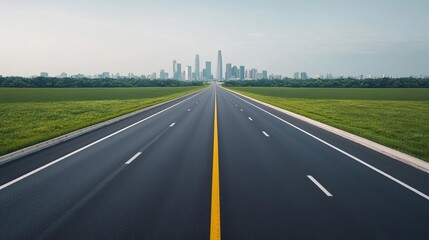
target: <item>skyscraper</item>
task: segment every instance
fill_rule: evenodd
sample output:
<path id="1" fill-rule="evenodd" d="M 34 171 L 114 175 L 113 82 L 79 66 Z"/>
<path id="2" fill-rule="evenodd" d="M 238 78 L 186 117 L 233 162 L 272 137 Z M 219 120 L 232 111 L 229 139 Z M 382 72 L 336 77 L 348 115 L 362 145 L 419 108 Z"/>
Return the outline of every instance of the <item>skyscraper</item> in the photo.
<path id="1" fill-rule="evenodd" d="M 216 76 L 217 80 L 221 81 L 223 80 L 222 61 L 222 57 L 221 50 L 218 50 L 218 56 L 217 67 Z"/>
<path id="2" fill-rule="evenodd" d="M 301 72 L 301 79 L 304 80 L 308 79 L 308 76 L 306 72 Z"/>
<path id="3" fill-rule="evenodd" d="M 227 66 L 226 67 L 225 80 L 229 80 L 231 78 L 232 72 L 232 65 L 233 64 L 229 63 L 225 65 Z"/>
<path id="4" fill-rule="evenodd" d="M 185 80 L 192 80 L 192 67 L 190 66 L 186 66 L 185 69 Z"/>
<path id="5" fill-rule="evenodd" d="M 263 70 L 262 73 L 262 79 L 268 79 L 268 74 L 266 70 Z"/>
<path id="6" fill-rule="evenodd" d="M 244 80 L 245 78 L 245 67 L 244 66 L 240 66 L 239 73 L 239 78 L 240 80 Z"/>
<path id="7" fill-rule="evenodd" d="M 181 80 L 182 71 L 181 66 L 180 62 L 179 64 L 178 62 L 176 66 L 176 71 L 174 75 L 174 79 L 179 80 Z"/>
<path id="8" fill-rule="evenodd" d="M 231 77 L 232 78 L 236 79 L 234 80 L 238 79 L 238 70 L 237 66 L 234 65 L 232 68 Z"/>
<path id="9" fill-rule="evenodd" d="M 199 55 L 197 54 L 195 58 L 195 80 L 198 80 L 196 81 L 200 80 L 200 64 Z"/>
<path id="10" fill-rule="evenodd" d="M 163 80 L 167 79 L 168 77 L 168 73 L 165 72 L 163 68 L 162 70 L 161 68 L 159 78 Z"/>
<path id="11" fill-rule="evenodd" d="M 294 75 L 294 79 L 300 79 L 300 75 L 299 72 L 295 72 Z"/>
<path id="12" fill-rule="evenodd" d="M 173 60 L 173 73 L 172 71 L 173 74 L 172 75 L 174 80 L 176 77 L 176 64 L 177 64 L 176 60 Z"/>
<path id="13" fill-rule="evenodd" d="M 211 80 L 212 78 L 211 66 L 211 62 L 210 61 L 206 61 L 205 64 L 205 76 L 204 76 L 206 80 Z"/>
<path id="14" fill-rule="evenodd" d="M 257 73 L 258 73 L 257 69 L 253 68 L 252 68 L 250 73 L 250 77 L 252 80 L 256 80 L 257 78 Z"/>

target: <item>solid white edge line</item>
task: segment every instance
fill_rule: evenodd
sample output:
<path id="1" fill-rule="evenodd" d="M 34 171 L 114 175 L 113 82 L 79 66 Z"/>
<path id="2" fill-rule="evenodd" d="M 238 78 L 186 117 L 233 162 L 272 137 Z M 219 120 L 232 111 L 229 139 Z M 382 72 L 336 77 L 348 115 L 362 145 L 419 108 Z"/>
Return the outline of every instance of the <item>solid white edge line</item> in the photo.
<path id="1" fill-rule="evenodd" d="M 261 132 L 267 137 L 269 137 L 269 135 L 264 131 Z"/>
<path id="2" fill-rule="evenodd" d="M 175 124 L 176 123 L 171 123 L 173 124 L 170 124 L 169 128 L 170 126 L 170 128 L 174 126 Z"/>
<path id="3" fill-rule="evenodd" d="M 74 151 L 49 163 L 42 166 L 23 175 L 0 186 L 0 191 L 38 172 L 65 159 L 90 147 L 109 138 L 122 132 L 149 119 L 162 113 L 188 100 L 208 90 L 205 90 L 201 92 L 191 96 L 175 104 L 156 113 L 145 118 L 130 125 L 119 130 L 100 139 L 93 142 Z"/>
<path id="4" fill-rule="evenodd" d="M 253 121 L 253 119 L 249 117 L 247 118 L 251 121 Z"/>
<path id="5" fill-rule="evenodd" d="M 130 159 L 125 163 L 127 165 L 134 161 L 142 152 L 139 152 L 136 154 Z"/>
<path id="6" fill-rule="evenodd" d="M 323 191 L 328 197 L 332 197 L 333 195 L 325 188 L 313 177 L 311 175 L 307 175 L 308 178 L 318 187 L 319 187 L 319 189 Z"/>
<path id="7" fill-rule="evenodd" d="M 413 192 L 426 199 L 427 200 L 429 200 L 429 196 L 418 190 L 401 181 L 379 169 L 371 165 L 341 149 L 325 141 L 306 131 L 273 114 L 263 109 L 236 95 L 231 93 L 231 94 L 239 99 L 260 110 L 285 123 L 290 126 L 304 133 L 309 136 L 326 145 L 345 155 L 378 173 L 395 182 Z"/>

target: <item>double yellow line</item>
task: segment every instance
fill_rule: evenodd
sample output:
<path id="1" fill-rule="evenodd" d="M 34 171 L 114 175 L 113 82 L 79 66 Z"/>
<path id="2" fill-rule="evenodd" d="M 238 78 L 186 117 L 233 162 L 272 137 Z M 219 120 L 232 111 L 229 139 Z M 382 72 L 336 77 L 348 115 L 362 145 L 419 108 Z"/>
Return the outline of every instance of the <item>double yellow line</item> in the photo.
<path id="1" fill-rule="evenodd" d="M 219 169 L 218 146 L 218 136 L 217 113 L 217 109 L 216 92 L 215 90 L 214 105 L 214 131 L 213 140 L 214 138 L 213 145 L 213 157 L 212 178 L 212 182 L 211 205 L 211 211 L 210 234 L 210 240 L 220 240 L 221 238 L 220 212 L 220 198 L 219 175 Z"/>

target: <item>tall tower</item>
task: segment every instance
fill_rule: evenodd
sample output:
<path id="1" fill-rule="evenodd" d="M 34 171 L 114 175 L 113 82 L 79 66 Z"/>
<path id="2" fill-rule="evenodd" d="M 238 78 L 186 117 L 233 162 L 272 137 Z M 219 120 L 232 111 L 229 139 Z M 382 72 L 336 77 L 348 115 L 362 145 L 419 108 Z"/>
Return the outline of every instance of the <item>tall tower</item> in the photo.
<path id="1" fill-rule="evenodd" d="M 190 66 L 186 66 L 185 69 L 185 79 L 183 80 L 188 80 L 188 81 L 192 80 L 192 67 Z"/>
<path id="2" fill-rule="evenodd" d="M 182 80 L 181 77 L 182 74 L 181 63 L 177 63 L 176 66 L 176 71 L 174 75 L 175 75 L 174 79 L 177 80 Z"/>
<path id="3" fill-rule="evenodd" d="M 245 78 L 245 67 L 244 66 L 240 66 L 239 74 L 239 78 L 240 80 L 244 80 Z"/>
<path id="4" fill-rule="evenodd" d="M 227 63 L 226 66 L 225 80 L 229 80 L 231 78 L 232 72 L 232 65 L 231 63 Z"/>
<path id="5" fill-rule="evenodd" d="M 222 65 L 222 55 L 221 50 L 218 50 L 218 58 L 217 67 L 216 76 L 217 80 L 222 81 L 223 79 L 222 74 L 223 76 Z"/>
<path id="6" fill-rule="evenodd" d="M 173 60 L 173 71 L 172 74 L 174 80 L 176 76 L 176 67 L 177 63 L 176 60 Z"/>
<path id="7" fill-rule="evenodd" d="M 197 54 L 195 58 L 195 80 L 199 81 L 200 79 L 200 64 L 199 55 Z"/>
<path id="8" fill-rule="evenodd" d="M 206 67 L 206 72 L 205 79 L 208 80 L 212 80 L 212 74 L 211 67 L 211 63 L 210 61 L 206 61 L 205 65 Z"/>

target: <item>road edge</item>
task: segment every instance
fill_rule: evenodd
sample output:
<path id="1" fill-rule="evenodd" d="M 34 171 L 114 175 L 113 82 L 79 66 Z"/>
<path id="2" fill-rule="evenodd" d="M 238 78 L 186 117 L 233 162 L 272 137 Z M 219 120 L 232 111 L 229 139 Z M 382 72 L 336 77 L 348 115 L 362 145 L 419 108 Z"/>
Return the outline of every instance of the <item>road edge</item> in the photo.
<path id="1" fill-rule="evenodd" d="M 425 162 L 425 161 L 407 154 L 372 141 L 367 139 L 345 131 L 331 126 L 312 119 L 298 114 L 281 108 L 259 100 L 250 97 L 229 89 L 222 87 L 226 90 L 258 103 L 295 118 L 327 131 L 354 142 L 399 161 L 403 163 L 425 172 L 429 174 L 429 162 Z"/>
<path id="2" fill-rule="evenodd" d="M 110 119 L 93 125 L 88 126 L 60 136 L 41 142 L 37 144 L 26 147 L 15 151 L 2 156 L 0 156 L 0 166 L 20 158 L 39 151 L 58 144 L 69 140 L 101 128 L 115 123 L 125 119 L 158 107 L 180 99 L 185 98 L 189 96 L 200 92 L 206 90 L 204 87 L 203 89 L 160 103 L 144 108 Z"/>

